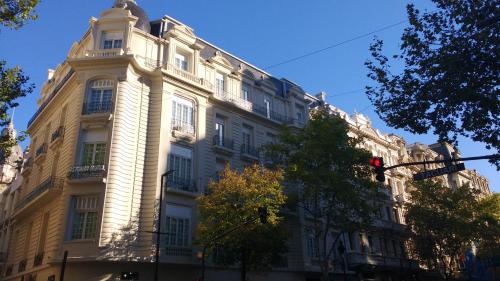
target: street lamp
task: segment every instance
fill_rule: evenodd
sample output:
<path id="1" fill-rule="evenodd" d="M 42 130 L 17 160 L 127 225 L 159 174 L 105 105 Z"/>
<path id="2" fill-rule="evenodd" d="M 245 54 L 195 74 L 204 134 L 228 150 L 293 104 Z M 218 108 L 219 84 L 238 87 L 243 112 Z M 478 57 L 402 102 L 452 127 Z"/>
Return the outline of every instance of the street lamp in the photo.
<path id="1" fill-rule="evenodd" d="M 154 281 L 158 281 L 158 277 L 159 257 L 160 237 L 161 233 L 161 225 L 162 209 L 163 193 L 164 183 L 164 179 L 174 172 L 176 170 L 170 170 L 161 175 L 160 197 L 159 200 L 159 207 L 157 223 L 157 228 L 156 232 L 157 238 L 155 252 L 155 270 Z M 165 183 L 167 182 L 166 180 Z"/>

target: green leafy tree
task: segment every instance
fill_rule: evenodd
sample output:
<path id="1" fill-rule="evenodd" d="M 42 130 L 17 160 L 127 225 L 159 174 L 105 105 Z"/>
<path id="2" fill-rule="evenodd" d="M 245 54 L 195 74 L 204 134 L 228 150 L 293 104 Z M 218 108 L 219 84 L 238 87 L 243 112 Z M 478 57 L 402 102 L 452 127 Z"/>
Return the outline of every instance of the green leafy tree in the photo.
<path id="1" fill-rule="evenodd" d="M 478 246 L 478 255 L 484 257 L 492 257 L 500 255 L 500 193 L 495 193 L 479 200 L 478 217 L 478 228 L 479 238 L 477 242 Z"/>
<path id="2" fill-rule="evenodd" d="M 406 7 L 410 26 L 405 29 L 401 37 L 400 54 L 393 55 L 393 61 L 402 61 L 403 65 L 402 71 L 393 72 L 390 59 L 382 53 L 383 41 L 376 39 L 370 46 L 372 59 L 366 62 L 369 72 L 368 77 L 375 81 L 375 86 L 366 87 L 368 96 L 376 108 L 379 116 L 390 126 L 407 130 L 413 133 L 422 134 L 432 130 L 439 137 L 439 141 L 456 142 L 457 136 L 461 135 L 486 144 L 487 148 L 500 150 L 500 89 L 498 83 L 499 74 L 500 12 L 498 1 L 490 0 L 471 1 L 467 0 L 432 0 L 438 9 L 432 11 L 420 12 L 412 3 Z M 496 165 L 500 169 L 500 160 L 496 159 Z"/>
<path id="3" fill-rule="evenodd" d="M 9 123 L 10 119 L 7 111 L 18 106 L 18 103 L 14 101 L 21 97 L 25 96 L 33 91 L 34 85 L 28 85 L 29 78 L 25 75 L 20 67 L 7 68 L 5 60 L 0 60 L 0 127 L 4 127 Z M 33 8 L 40 2 L 37 0 L 0 0 L 0 24 L 6 27 L 13 28 L 19 28 L 23 26 L 28 19 L 36 19 L 36 15 Z M 3 164 L 10 155 L 12 147 L 19 141 L 23 140 L 25 134 L 20 134 L 17 139 L 8 134 L 0 137 L 0 163 Z"/>
<path id="4" fill-rule="evenodd" d="M 35 12 L 35 8 L 40 1 L 38 0 L 0 0 L 0 23 L 6 27 L 15 28 L 20 28 L 25 24 L 27 20 L 33 20 L 37 18 L 37 16 Z"/>
<path id="5" fill-rule="evenodd" d="M 321 269 L 323 280 L 328 280 L 334 258 L 338 240 L 342 233 L 359 230 L 369 226 L 380 195 L 377 191 L 376 184 L 371 180 L 372 174 L 369 164 L 370 152 L 357 147 L 363 142 L 361 138 L 351 136 L 349 126 L 344 120 L 339 117 L 329 114 L 328 108 L 321 108 L 311 113 L 311 118 L 304 128 L 293 131 L 284 128 L 280 135 L 278 144 L 271 144 L 266 147 L 266 156 L 275 163 L 285 166 L 285 180 L 299 186 L 297 204 L 312 221 L 312 225 L 306 226 L 306 230 L 312 234 Z"/>
<path id="6" fill-rule="evenodd" d="M 477 191 L 473 190 L 467 184 L 455 189 L 450 189 L 438 183 L 429 181 L 414 182 L 414 189 L 410 192 L 411 200 L 406 206 L 406 221 L 411 232 L 411 237 L 410 241 L 412 254 L 421 261 L 426 263 L 429 268 L 440 271 L 444 278 L 452 280 L 452 275 L 457 266 L 456 261 L 458 256 L 466 252 L 473 243 L 484 243 L 489 246 L 499 239 L 498 226 L 498 206 L 496 206 L 496 216 L 492 213 L 494 202 L 490 199 L 479 200 Z"/>
<path id="7" fill-rule="evenodd" d="M 285 244 L 287 236 L 281 225 L 282 218 L 279 212 L 286 200 L 281 183 L 283 179 L 282 172 L 278 170 L 269 170 L 256 165 L 245 167 L 241 173 L 226 167 L 222 173 L 219 181 L 210 183 L 207 195 L 198 198 L 200 217 L 197 234 L 199 245 L 207 245 L 215 263 L 225 266 L 240 264 L 241 280 L 246 281 L 247 271 L 252 270 L 266 269 L 280 260 L 282 255 L 287 249 Z M 263 224 L 257 219 L 258 211 L 262 207 L 266 207 L 268 212 L 267 223 Z M 216 237 L 240 225 L 243 226 L 216 241 L 211 241 Z"/>

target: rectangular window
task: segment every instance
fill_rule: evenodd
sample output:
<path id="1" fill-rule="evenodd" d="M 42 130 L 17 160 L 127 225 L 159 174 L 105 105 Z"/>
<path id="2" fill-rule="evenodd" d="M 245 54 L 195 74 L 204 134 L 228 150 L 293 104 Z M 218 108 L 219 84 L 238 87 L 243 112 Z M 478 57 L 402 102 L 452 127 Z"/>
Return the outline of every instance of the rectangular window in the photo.
<path id="1" fill-rule="evenodd" d="M 216 122 L 215 127 L 217 139 L 217 145 L 224 146 L 225 127 L 225 119 L 224 119 L 220 117 L 216 117 Z"/>
<path id="2" fill-rule="evenodd" d="M 173 129 L 179 130 L 188 133 L 194 134 L 194 120 L 193 116 L 194 116 L 193 104 L 189 101 L 178 98 L 173 100 L 172 107 L 172 121 Z"/>
<path id="3" fill-rule="evenodd" d="M 253 130 L 251 127 L 244 125 L 243 124 L 242 133 L 242 144 L 246 146 L 247 148 L 252 146 L 253 140 Z"/>
<path id="4" fill-rule="evenodd" d="M 176 55 L 175 53 L 175 66 L 180 69 L 186 71 L 188 71 L 188 62 L 186 56 L 182 55 L 177 53 Z"/>
<path id="5" fill-rule="evenodd" d="M 243 100 L 250 101 L 249 87 L 248 86 L 243 84 L 242 87 L 241 93 L 241 97 Z"/>
<path id="6" fill-rule="evenodd" d="M 271 118 L 271 104 L 269 99 L 267 98 L 264 99 L 264 104 L 266 112 L 266 116 L 267 118 Z"/>
<path id="7" fill-rule="evenodd" d="M 302 123 L 305 121 L 304 114 L 304 107 L 299 105 L 296 105 L 296 115 L 297 121 L 298 121 Z"/>
<path id="8" fill-rule="evenodd" d="M 49 217 L 50 213 L 48 212 L 44 214 L 43 220 L 42 222 L 40 234 L 38 247 L 37 252 L 39 254 L 44 252 L 45 246 L 46 235 L 47 233 L 47 229 L 49 221 Z"/>
<path id="9" fill-rule="evenodd" d="M 82 160 L 82 166 L 104 165 L 105 159 L 106 148 L 106 144 L 104 143 L 84 143 L 83 145 Z"/>
<path id="10" fill-rule="evenodd" d="M 319 249 L 317 241 L 312 233 L 308 233 L 310 234 L 307 237 L 307 242 L 306 240 L 307 246 L 307 251 L 308 257 L 312 258 L 316 258 L 319 257 Z"/>
<path id="11" fill-rule="evenodd" d="M 216 93 L 219 94 L 223 94 L 225 89 L 225 86 L 224 75 L 220 73 L 216 73 L 215 78 Z"/>
<path id="12" fill-rule="evenodd" d="M 102 49 L 110 49 L 117 48 L 115 49 L 122 48 L 123 38 L 123 33 L 121 32 L 104 32 L 102 35 Z"/>
<path id="13" fill-rule="evenodd" d="M 169 169 L 173 169 L 174 171 L 172 175 L 170 183 L 174 186 L 183 187 L 187 187 L 190 185 L 192 177 L 192 150 L 187 148 L 182 147 L 175 145 L 171 145 L 171 152 L 169 155 L 169 164 L 168 162 Z"/>
<path id="14" fill-rule="evenodd" d="M 92 239 L 96 237 L 97 224 L 98 204 L 98 197 L 94 195 L 95 196 L 76 196 L 72 197 L 71 202 L 70 227 L 71 227 L 69 239 L 71 240 L 84 239 Z"/>
<path id="15" fill-rule="evenodd" d="M 181 247 L 189 247 L 190 225 L 190 220 L 187 218 L 181 218 L 177 217 L 167 216 L 166 221 L 165 231 L 166 235 L 166 246 Z"/>

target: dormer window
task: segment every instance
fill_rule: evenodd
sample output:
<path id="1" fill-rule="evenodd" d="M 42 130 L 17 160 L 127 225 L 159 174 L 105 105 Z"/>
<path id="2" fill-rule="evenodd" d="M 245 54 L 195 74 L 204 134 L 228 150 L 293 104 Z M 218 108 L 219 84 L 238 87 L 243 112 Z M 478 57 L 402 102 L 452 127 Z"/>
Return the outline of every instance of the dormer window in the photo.
<path id="1" fill-rule="evenodd" d="M 176 53 L 175 56 L 175 66 L 180 69 L 186 71 L 188 71 L 188 61 L 185 55 L 180 54 Z"/>
<path id="2" fill-rule="evenodd" d="M 101 44 L 102 49 L 118 49 L 122 48 L 123 42 L 123 36 L 121 32 L 104 32 L 102 38 L 102 46 Z"/>
<path id="3" fill-rule="evenodd" d="M 216 86 L 215 84 L 216 89 L 216 93 L 222 95 L 224 92 L 225 86 L 224 75 L 221 73 L 216 73 L 215 78 Z"/>

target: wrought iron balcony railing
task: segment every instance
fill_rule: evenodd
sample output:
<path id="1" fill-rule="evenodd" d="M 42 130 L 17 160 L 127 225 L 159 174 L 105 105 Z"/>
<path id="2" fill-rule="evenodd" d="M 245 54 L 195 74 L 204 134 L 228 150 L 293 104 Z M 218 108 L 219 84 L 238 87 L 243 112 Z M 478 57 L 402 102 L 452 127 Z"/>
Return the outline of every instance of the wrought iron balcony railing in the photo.
<path id="1" fill-rule="evenodd" d="M 104 165 L 84 165 L 80 166 L 73 166 L 69 172 L 68 173 L 68 178 L 71 179 L 98 178 L 101 178 L 105 176 L 106 172 L 106 166 Z"/>
<path id="2" fill-rule="evenodd" d="M 213 138 L 213 145 L 216 146 L 223 147 L 227 149 L 233 150 L 234 148 L 234 143 L 232 139 L 226 138 L 221 137 L 217 135 L 216 134 Z"/>
<path id="3" fill-rule="evenodd" d="M 16 209 L 20 209 L 27 205 L 31 202 L 37 199 L 40 195 L 46 191 L 51 190 L 62 190 L 64 180 L 59 178 L 54 177 L 50 177 L 37 186 L 29 193 L 18 202 L 15 207 Z"/>
<path id="4" fill-rule="evenodd" d="M 175 130 L 184 133 L 189 134 L 193 134 L 195 133 L 195 129 L 193 124 L 177 119 L 173 119 L 172 122 L 172 130 Z"/>
<path id="5" fill-rule="evenodd" d="M 256 113 L 262 116 L 275 121 L 282 123 L 287 122 L 288 120 L 285 115 L 284 115 L 272 110 L 268 110 L 265 106 L 254 104 L 252 106 L 252 112 Z"/>
<path id="6" fill-rule="evenodd" d="M 259 149 L 253 146 L 248 145 L 246 144 L 242 144 L 241 147 L 241 153 L 244 154 L 249 155 L 256 158 L 259 158 Z"/>
<path id="7" fill-rule="evenodd" d="M 83 107 L 82 112 L 83 115 L 87 115 L 99 113 L 111 113 L 113 103 L 110 101 L 101 101 L 99 102 L 92 102 L 84 103 Z"/>
<path id="8" fill-rule="evenodd" d="M 51 143 L 59 139 L 63 136 L 64 132 L 64 127 L 62 126 L 58 127 L 52 134 L 51 139 Z"/>
<path id="9" fill-rule="evenodd" d="M 22 272 L 26 270 L 27 261 L 26 257 L 25 259 L 21 260 L 18 265 L 18 273 Z"/>
<path id="10" fill-rule="evenodd" d="M 42 144 L 36 149 L 35 153 L 35 157 L 38 157 L 44 155 L 47 151 L 47 145 L 48 144 L 44 143 Z"/>
<path id="11" fill-rule="evenodd" d="M 196 182 L 194 180 L 182 178 L 177 176 L 170 176 L 167 182 L 165 183 L 167 188 L 175 189 L 194 193 L 197 192 Z"/>
<path id="12" fill-rule="evenodd" d="M 44 252 L 42 252 L 35 255 L 33 265 L 35 267 L 41 265 L 43 261 L 44 256 Z"/>

